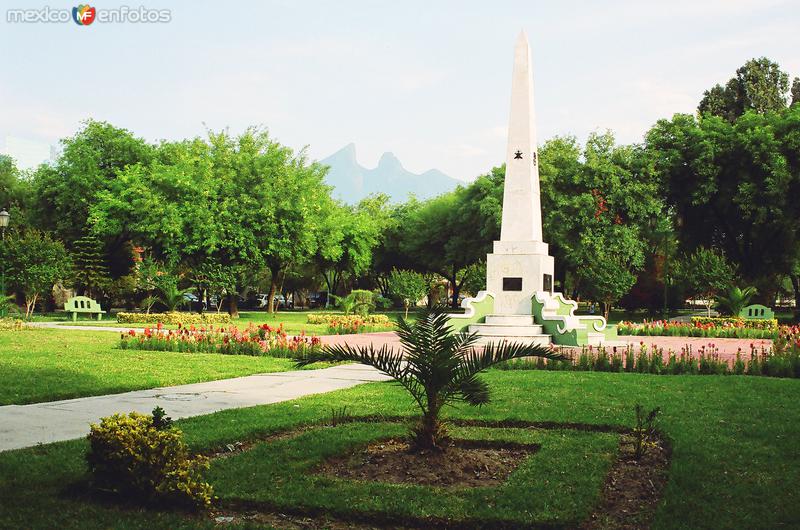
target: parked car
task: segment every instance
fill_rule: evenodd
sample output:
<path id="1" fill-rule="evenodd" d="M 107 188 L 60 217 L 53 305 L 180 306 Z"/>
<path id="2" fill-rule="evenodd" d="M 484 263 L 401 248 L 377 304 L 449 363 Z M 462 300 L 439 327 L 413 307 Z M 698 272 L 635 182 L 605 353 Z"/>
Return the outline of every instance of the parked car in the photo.
<path id="1" fill-rule="evenodd" d="M 293 308 L 293 302 L 290 297 L 287 301 L 284 295 L 280 294 L 276 294 L 273 299 L 274 300 L 273 305 L 275 308 L 280 309 Z M 269 295 L 267 294 L 257 294 L 258 307 L 261 309 L 265 309 L 268 305 Z"/>
<path id="2" fill-rule="evenodd" d="M 197 311 L 201 309 L 207 309 L 207 305 L 205 301 L 201 301 L 194 293 L 184 293 L 184 299 L 189 307 L 190 311 Z"/>
<path id="3" fill-rule="evenodd" d="M 328 292 L 322 291 L 324 292 L 316 292 L 309 295 L 308 300 L 308 304 L 309 308 L 320 308 L 325 307 L 327 302 L 328 296 Z"/>

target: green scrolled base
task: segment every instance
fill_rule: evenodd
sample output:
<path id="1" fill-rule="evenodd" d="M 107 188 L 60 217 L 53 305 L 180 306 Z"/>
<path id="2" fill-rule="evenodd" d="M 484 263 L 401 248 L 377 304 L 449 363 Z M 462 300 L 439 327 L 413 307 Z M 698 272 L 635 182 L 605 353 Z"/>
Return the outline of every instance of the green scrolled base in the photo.
<path id="1" fill-rule="evenodd" d="M 553 344 L 568 346 L 583 346 L 591 344 L 590 334 L 602 333 L 605 341 L 617 337 L 616 326 L 608 326 L 605 319 L 599 316 L 578 316 L 573 313 L 577 308 L 577 302 L 565 299 L 561 293 L 555 293 L 550 297 L 557 303 L 557 307 L 545 309 L 545 299 L 539 300 L 536 293 L 532 298 L 532 312 L 535 322 L 542 326 L 544 333 L 550 335 Z M 541 296 L 548 296 L 550 293 L 541 293 Z"/>
<path id="2" fill-rule="evenodd" d="M 452 329 L 456 332 L 467 331 L 470 325 L 484 322 L 487 315 L 493 314 L 494 308 L 494 295 L 487 291 L 480 291 L 475 298 L 465 298 L 462 302 L 462 306 L 465 310 L 465 314 L 457 314 L 451 315 L 449 322 Z"/>

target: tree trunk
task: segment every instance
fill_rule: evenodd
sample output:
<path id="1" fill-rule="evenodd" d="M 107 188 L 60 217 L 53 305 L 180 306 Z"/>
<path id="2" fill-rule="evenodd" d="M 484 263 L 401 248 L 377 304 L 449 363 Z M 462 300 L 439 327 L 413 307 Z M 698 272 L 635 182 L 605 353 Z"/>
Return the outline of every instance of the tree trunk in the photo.
<path id="1" fill-rule="evenodd" d="M 460 287 L 457 281 L 457 271 L 454 265 L 452 272 L 452 276 L 448 280 L 452 288 L 452 292 L 451 305 L 452 308 L 458 308 L 458 298 Z"/>
<path id="2" fill-rule="evenodd" d="M 227 295 L 228 303 L 228 312 L 232 318 L 239 318 L 238 303 L 238 293 L 232 293 Z"/>
<path id="3" fill-rule="evenodd" d="M 435 404 L 433 405 L 429 404 L 429 409 L 424 413 L 419 426 L 416 430 L 414 440 L 415 448 L 419 450 L 440 450 L 444 449 L 442 445 L 446 436 L 446 432 L 439 419 L 440 406 Z"/>
<path id="4" fill-rule="evenodd" d="M 271 279 L 269 292 L 268 296 L 268 300 L 267 311 L 270 315 L 274 313 L 274 299 L 278 285 L 280 269 L 278 266 L 274 268 L 270 268 L 271 272 Z"/>
<path id="5" fill-rule="evenodd" d="M 794 317 L 795 322 L 800 322 L 800 273 L 796 274 L 790 275 L 791 282 L 793 287 L 795 300 Z"/>
<path id="6" fill-rule="evenodd" d="M 604 308 L 604 318 L 605 318 L 607 322 L 608 320 L 612 306 L 612 302 L 608 300 L 607 300 L 603 302 Z"/>
<path id="7" fill-rule="evenodd" d="M 38 294 L 34 294 L 31 299 L 26 297 L 26 320 L 30 319 L 35 308 L 36 303 L 38 298 Z"/>

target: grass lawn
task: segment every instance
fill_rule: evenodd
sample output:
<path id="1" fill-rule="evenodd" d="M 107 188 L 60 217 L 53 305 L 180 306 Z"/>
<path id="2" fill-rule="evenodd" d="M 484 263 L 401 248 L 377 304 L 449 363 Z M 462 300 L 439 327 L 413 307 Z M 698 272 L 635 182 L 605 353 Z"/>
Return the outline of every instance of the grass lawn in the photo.
<path id="1" fill-rule="evenodd" d="M 653 525 L 655 529 L 750 528 L 792 528 L 800 523 L 800 457 L 796 447 L 800 435 L 799 380 L 733 376 L 660 376 L 579 372 L 491 371 L 486 376 L 492 387 L 494 402 L 479 409 L 462 406 L 447 411 L 453 417 L 489 420 L 509 419 L 621 425 L 632 426 L 633 406 L 641 402 L 646 408 L 661 407 L 660 427 L 672 444 L 673 453 L 668 482 Z M 573 524 L 587 513 L 597 496 L 608 451 L 615 445 L 605 437 L 582 437 L 586 433 L 510 429 L 492 436 L 526 437 L 543 445 L 501 486 L 460 492 L 438 488 L 349 482 L 302 473 L 327 453 L 382 435 L 400 431 L 396 424 L 376 424 L 370 428 L 344 424 L 339 427 L 307 432 L 299 437 L 256 444 L 249 452 L 214 461 L 209 477 L 222 503 L 258 498 L 280 509 L 315 508 L 330 512 L 366 509 L 403 515 L 449 514 L 458 519 L 465 513 L 486 513 L 529 522 Z M 123 507 L 92 501 L 79 494 L 87 476 L 83 458 L 87 442 L 78 440 L 0 454 L 0 528 L 149 528 L 214 527 L 213 519 Z M 349 414 L 412 414 L 411 400 L 395 385 L 379 383 L 279 404 L 230 411 L 178 421 L 193 449 L 207 451 L 232 443 L 331 417 L 332 409 L 346 406 Z M 487 498 L 498 501 L 495 511 L 480 503 Z M 466 429 L 459 436 L 484 436 Z"/>
<path id="2" fill-rule="evenodd" d="M 117 333 L 47 329 L 0 332 L 0 405 L 27 403 L 122 392 L 132 390 L 213 380 L 259 373 L 283 371 L 292 369 L 292 363 L 286 359 L 230 355 L 138 351 L 116 349 L 119 337 Z"/>

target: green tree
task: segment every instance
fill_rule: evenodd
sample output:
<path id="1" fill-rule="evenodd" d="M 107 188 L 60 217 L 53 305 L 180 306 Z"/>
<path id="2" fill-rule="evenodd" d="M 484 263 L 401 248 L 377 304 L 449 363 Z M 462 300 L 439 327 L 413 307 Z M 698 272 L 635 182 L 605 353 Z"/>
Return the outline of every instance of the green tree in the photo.
<path id="1" fill-rule="evenodd" d="M 378 246 L 388 219 L 388 212 L 386 206 L 388 197 L 384 196 L 365 198 L 355 207 L 333 203 L 321 220 L 322 221 L 318 235 L 317 251 L 314 260 L 324 279 L 329 293 L 336 294 L 340 292 L 344 278 L 349 275 L 353 279 L 368 273 L 372 263 L 374 250 Z"/>
<path id="2" fill-rule="evenodd" d="M 403 302 L 405 310 L 405 316 L 407 319 L 409 306 L 415 305 L 428 293 L 430 286 L 424 275 L 415 271 L 409 270 L 393 269 L 389 276 L 389 291 Z"/>
<path id="3" fill-rule="evenodd" d="M 787 106 L 787 94 L 789 90 L 789 75 L 781 70 L 779 65 L 765 57 L 751 59 L 736 71 L 736 76 L 729 80 L 724 87 L 718 84 L 706 91 L 698 107 L 698 112 L 702 114 L 707 113 L 721 117 L 733 123 L 749 109 L 759 113 L 781 110 Z"/>
<path id="4" fill-rule="evenodd" d="M 439 274 L 450 283 L 451 293 L 451 305 L 457 308 L 459 293 L 470 272 L 469 266 L 483 259 L 491 248 L 492 236 L 481 231 L 481 227 L 486 225 L 487 212 L 481 210 L 482 203 L 478 188 L 459 188 L 454 191 L 440 196 L 420 204 L 418 208 L 410 212 L 400 233 L 400 250 L 409 257 L 413 268 L 421 272 L 431 272 Z"/>
<path id="5" fill-rule="evenodd" d="M 521 357 L 541 357 L 547 359 L 563 359 L 562 355 L 548 348 L 528 344 L 510 343 L 488 344 L 479 351 L 475 348 L 478 334 L 452 333 L 448 314 L 442 309 L 424 312 L 412 325 L 402 318 L 397 323 L 402 350 L 396 351 L 385 345 L 378 348 L 372 345 L 357 347 L 347 345 L 329 346 L 296 360 L 298 367 L 321 361 L 338 362 L 352 361 L 372 366 L 391 377 L 411 394 L 421 413 L 420 421 L 412 430 L 413 448 L 420 450 L 445 450 L 448 438 L 447 430 L 440 418 L 441 408 L 461 402 L 474 406 L 486 405 L 490 400 L 489 386 L 478 376 L 481 372 L 498 363 Z"/>
<path id="6" fill-rule="evenodd" d="M 635 228 L 618 225 L 608 229 L 586 233 L 580 249 L 585 252 L 582 265 L 578 272 L 584 292 L 590 297 L 603 303 L 604 317 L 608 318 L 613 305 L 629 291 L 636 281 L 638 272 L 643 267 L 644 255 L 642 243 Z"/>
<path id="7" fill-rule="evenodd" d="M 231 293 L 236 293 L 237 282 L 237 278 L 241 276 L 241 271 L 237 271 L 237 267 L 229 266 L 224 266 L 215 262 L 205 262 L 196 266 L 191 270 L 192 280 L 198 291 L 198 298 L 202 301 L 206 299 L 207 295 L 213 295 L 217 300 L 217 312 L 221 311 L 222 305 L 221 301 Z"/>
<path id="8" fill-rule="evenodd" d="M 720 248 L 737 266 L 746 283 L 756 286 L 763 301 L 770 304 L 780 279 L 788 274 L 800 259 L 800 202 L 795 199 L 800 193 L 800 159 L 797 155 L 800 144 L 800 105 L 789 109 L 761 114 L 749 111 L 732 123 L 716 116 L 706 115 L 702 118 L 677 113 L 671 120 L 661 120 L 647 133 L 647 152 L 662 183 L 666 202 L 683 222 L 678 232 L 683 250 L 690 251 L 700 246 Z"/>
<path id="9" fill-rule="evenodd" d="M 790 106 L 800 102 L 800 77 L 795 77 L 792 84 L 791 93 L 791 99 Z"/>
<path id="10" fill-rule="evenodd" d="M 55 165 L 41 165 L 34 174 L 32 183 L 35 194 L 33 218 L 43 228 L 69 245 L 85 235 L 93 233 L 88 211 L 96 202 L 98 195 L 112 188 L 119 174 L 129 166 L 149 164 L 153 156 L 153 148 L 142 139 L 134 136 L 130 131 L 115 127 L 105 122 L 89 120 L 73 137 L 62 140 L 63 151 Z M 106 260 L 110 265 L 112 276 L 117 277 L 128 273 L 132 265 L 126 245 L 127 239 L 119 224 L 120 229 L 117 233 L 104 232 L 104 242 L 107 253 Z"/>
<path id="11" fill-rule="evenodd" d="M 31 229 L 6 238 L 0 249 L 2 253 L 0 259 L 6 268 L 6 281 L 14 290 L 24 294 L 26 306 L 26 318 L 30 318 L 40 297 L 48 295 L 56 282 L 67 280 L 72 272 L 72 265 L 64 246 L 60 241 L 52 239 L 48 234 Z"/>
<path id="12" fill-rule="evenodd" d="M 557 137 L 547 142 L 540 150 L 540 167 L 544 238 L 550 245 L 557 264 L 556 276 L 564 289 L 568 277 L 577 279 L 571 295 L 587 294 L 605 302 L 606 310 L 630 289 L 644 263 L 644 253 L 649 245 L 650 226 L 654 218 L 666 216 L 665 207 L 659 193 L 659 182 L 653 175 L 643 150 L 637 147 L 617 145 L 612 133 L 591 133 L 584 148 L 572 137 Z"/>
<path id="13" fill-rule="evenodd" d="M 27 224 L 26 218 L 32 197 L 32 191 L 29 181 L 23 177 L 21 173 L 17 168 L 12 158 L 5 155 L 0 155 L 0 209 L 5 209 L 13 215 L 15 225 L 20 226 Z"/>
<path id="14" fill-rule="evenodd" d="M 110 286 L 109 270 L 105 262 L 105 253 L 101 241 L 93 236 L 84 236 L 75 241 L 70 248 L 74 267 L 73 277 L 78 288 L 87 296 L 96 298 Z"/>
<path id="15" fill-rule="evenodd" d="M 735 268 L 727 259 L 723 253 L 715 249 L 700 247 L 691 254 L 686 256 L 681 266 L 681 271 L 680 275 L 684 283 L 688 288 L 689 294 L 703 299 L 707 309 L 707 316 L 711 316 L 711 308 L 718 294 L 727 290 L 733 282 L 735 277 Z"/>

